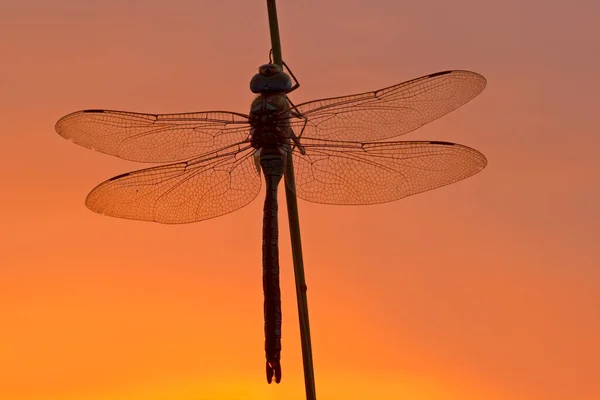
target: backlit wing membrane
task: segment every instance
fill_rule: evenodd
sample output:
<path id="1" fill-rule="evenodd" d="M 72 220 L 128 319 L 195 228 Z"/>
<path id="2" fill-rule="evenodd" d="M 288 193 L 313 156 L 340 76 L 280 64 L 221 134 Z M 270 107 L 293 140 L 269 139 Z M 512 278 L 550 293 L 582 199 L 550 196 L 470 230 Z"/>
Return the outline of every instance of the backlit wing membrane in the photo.
<path id="1" fill-rule="evenodd" d="M 170 162 L 186 160 L 208 152 L 215 151 L 245 140 L 249 137 L 248 115 L 229 112 L 207 112 L 172 114 L 150 114 L 105 110 L 86 110 L 72 113 L 60 119 L 57 123 L 55 129 L 61 136 L 85 147 L 125 159 L 140 162 Z"/>
<path id="2" fill-rule="evenodd" d="M 121 218 L 170 223 L 186 223 L 204 220 L 222 215 L 243 207 L 249 203 L 258 195 L 261 185 L 261 179 L 256 169 L 252 155 L 255 150 L 248 145 L 234 145 L 224 150 L 184 162 L 175 163 L 131 172 L 110 179 L 102 183 L 90 192 L 86 200 L 87 207 L 98 213 Z"/>
<path id="3" fill-rule="evenodd" d="M 276 122 L 283 133 L 291 126 L 300 139 L 294 139 L 295 144 L 301 144 L 305 155 L 292 143 L 297 195 L 302 199 L 319 203 L 349 205 L 384 203 L 453 183 L 475 174 L 486 166 L 487 161 L 481 153 L 468 147 L 452 143 L 432 141 L 377 142 L 407 133 L 454 110 L 478 95 L 486 85 L 486 79 L 477 73 L 457 70 L 435 73 L 376 91 L 303 103 L 281 114 Z M 237 210 L 252 201 L 260 191 L 261 180 L 252 156 L 255 152 L 250 142 L 249 115 L 223 111 L 171 114 L 150 114 L 105 110 L 84 110 L 67 115 L 56 123 L 56 132 L 80 145 L 129 160 L 144 162 L 164 162 L 170 164 L 123 174 L 98 185 L 87 197 L 86 205 L 94 211 L 116 217 L 170 223 L 186 223 L 212 218 Z"/>
<path id="4" fill-rule="evenodd" d="M 435 73 L 379 90 L 360 94 L 312 101 L 300 104 L 296 107 L 308 121 L 302 136 L 310 138 L 363 142 L 387 139 L 410 132 L 454 110 L 469 101 L 481 92 L 486 84 L 485 78 L 477 73 L 457 70 Z M 304 124 L 304 119 L 295 118 L 290 121 L 294 130 L 298 136 Z"/>
<path id="5" fill-rule="evenodd" d="M 304 138 L 302 142 L 307 154 L 303 155 L 295 149 L 293 153 L 293 159 L 295 174 L 296 193 L 298 197 L 311 202 L 341 205 L 361 205 L 383 203 L 392 201 L 447 185 L 466 178 L 482 170 L 487 164 L 486 158 L 479 152 L 466 146 L 445 142 L 423 141 L 381 142 L 372 143 L 338 142 Z"/>

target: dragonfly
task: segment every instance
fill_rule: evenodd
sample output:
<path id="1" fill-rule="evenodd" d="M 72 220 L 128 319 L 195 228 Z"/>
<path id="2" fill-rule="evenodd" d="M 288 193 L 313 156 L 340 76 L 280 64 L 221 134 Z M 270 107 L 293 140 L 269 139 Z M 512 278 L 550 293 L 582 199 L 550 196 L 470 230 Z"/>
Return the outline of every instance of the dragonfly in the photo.
<path id="1" fill-rule="evenodd" d="M 485 168 L 487 160 L 479 151 L 463 145 L 441 141 L 392 141 L 388 140 L 412 131 L 458 108 L 479 94 L 486 85 L 486 79 L 478 73 L 461 70 L 437 72 L 378 90 L 356 94 L 310 101 L 295 105 L 288 96 L 301 85 L 286 64 L 278 65 L 269 60 L 250 80 L 250 89 L 256 95 L 248 114 L 227 111 L 157 114 L 95 109 L 78 111 L 59 118 L 55 128 L 57 133 L 79 145 L 127 160 L 163 164 L 115 176 L 96 186 L 87 196 L 85 203 L 91 211 L 114 217 L 170 224 L 191 223 L 224 215 L 248 205 L 259 194 L 264 176 L 266 191 L 263 212 L 263 237 L 262 248 L 266 374 L 268 383 L 281 381 L 281 332 L 282 322 L 278 244 L 278 188 L 290 158 L 296 178 L 288 184 L 297 197 L 310 202 L 338 205 L 369 205 L 389 202 L 451 184 L 476 174 Z"/>

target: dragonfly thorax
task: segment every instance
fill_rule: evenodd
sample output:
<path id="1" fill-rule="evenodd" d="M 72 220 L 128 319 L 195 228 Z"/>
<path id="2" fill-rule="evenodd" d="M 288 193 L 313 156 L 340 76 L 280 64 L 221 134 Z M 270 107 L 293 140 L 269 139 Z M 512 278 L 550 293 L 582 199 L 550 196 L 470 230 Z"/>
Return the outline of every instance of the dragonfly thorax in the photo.
<path id="1" fill-rule="evenodd" d="M 287 142 L 289 136 L 289 124 L 288 117 L 286 112 L 289 108 L 289 104 L 284 93 L 275 93 L 273 94 L 263 94 L 258 96 L 252 103 L 249 118 L 249 122 L 251 126 L 251 143 L 254 148 L 277 147 Z"/>

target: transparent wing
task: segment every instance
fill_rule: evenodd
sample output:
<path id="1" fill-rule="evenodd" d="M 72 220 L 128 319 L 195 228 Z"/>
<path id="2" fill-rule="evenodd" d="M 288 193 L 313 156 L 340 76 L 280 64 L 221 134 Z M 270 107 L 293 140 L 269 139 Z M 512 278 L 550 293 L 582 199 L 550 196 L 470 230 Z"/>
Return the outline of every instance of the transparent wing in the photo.
<path id="1" fill-rule="evenodd" d="M 248 115 L 229 112 L 207 112 L 172 114 L 146 114 L 120 111 L 102 110 L 83 110 L 66 115 L 57 122 L 55 129 L 62 136 L 82 146 L 125 159 L 141 162 L 169 162 L 180 161 L 223 148 L 247 139 L 249 134 Z"/>
<path id="2" fill-rule="evenodd" d="M 260 191 L 261 181 L 253 160 L 254 149 L 249 146 L 243 147 L 236 145 L 224 150 L 184 162 L 144 169 L 117 176 L 102 183 L 92 190 L 86 200 L 86 206 L 95 212 L 121 218 L 170 223 L 186 223 L 204 220 L 222 215 L 241 208 L 251 202 Z"/>
<path id="3" fill-rule="evenodd" d="M 363 205 L 389 202 L 456 182 L 475 174 L 483 169 L 487 163 L 485 156 L 476 150 L 459 144 L 431 141 L 378 142 L 374 143 L 336 142 L 311 139 L 303 139 L 306 156 L 294 149 L 293 156 L 297 196 L 310 202 L 341 205 Z"/>
<path id="4" fill-rule="evenodd" d="M 457 70 L 434 73 L 386 88 L 371 92 L 347 96 L 312 101 L 298 105 L 298 110 L 308 120 L 301 137 L 362 142 L 387 139 L 410 132 L 454 110 L 469 101 L 481 92 L 486 84 L 485 78 L 477 73 Z M 294 130 L 298 136 L 305 122 L 300 118 L 295 118 L 290 121 Z"/>

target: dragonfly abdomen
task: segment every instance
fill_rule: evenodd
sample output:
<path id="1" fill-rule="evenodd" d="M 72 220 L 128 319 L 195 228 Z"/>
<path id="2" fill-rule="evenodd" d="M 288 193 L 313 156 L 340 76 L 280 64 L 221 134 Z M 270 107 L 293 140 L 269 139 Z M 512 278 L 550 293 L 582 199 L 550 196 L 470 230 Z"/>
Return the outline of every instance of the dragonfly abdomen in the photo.
<path id="1" fill-rule="evenodd" d="M 266 196 L 263 211 L 263 279 L 264 301 L 266 370 L 268 384 L 271 382 L 274 375 L 276 383 L 280 383 L 281 377 L 280 355 L 281 351 L 281 332 L 282 318 L 279 276 L 278 233 L 278 212 L 277 189 L 283 175 L 283 158 L 277 147 L 266 147 L 261 150 L 260 161 L 266 183 Z"/>

